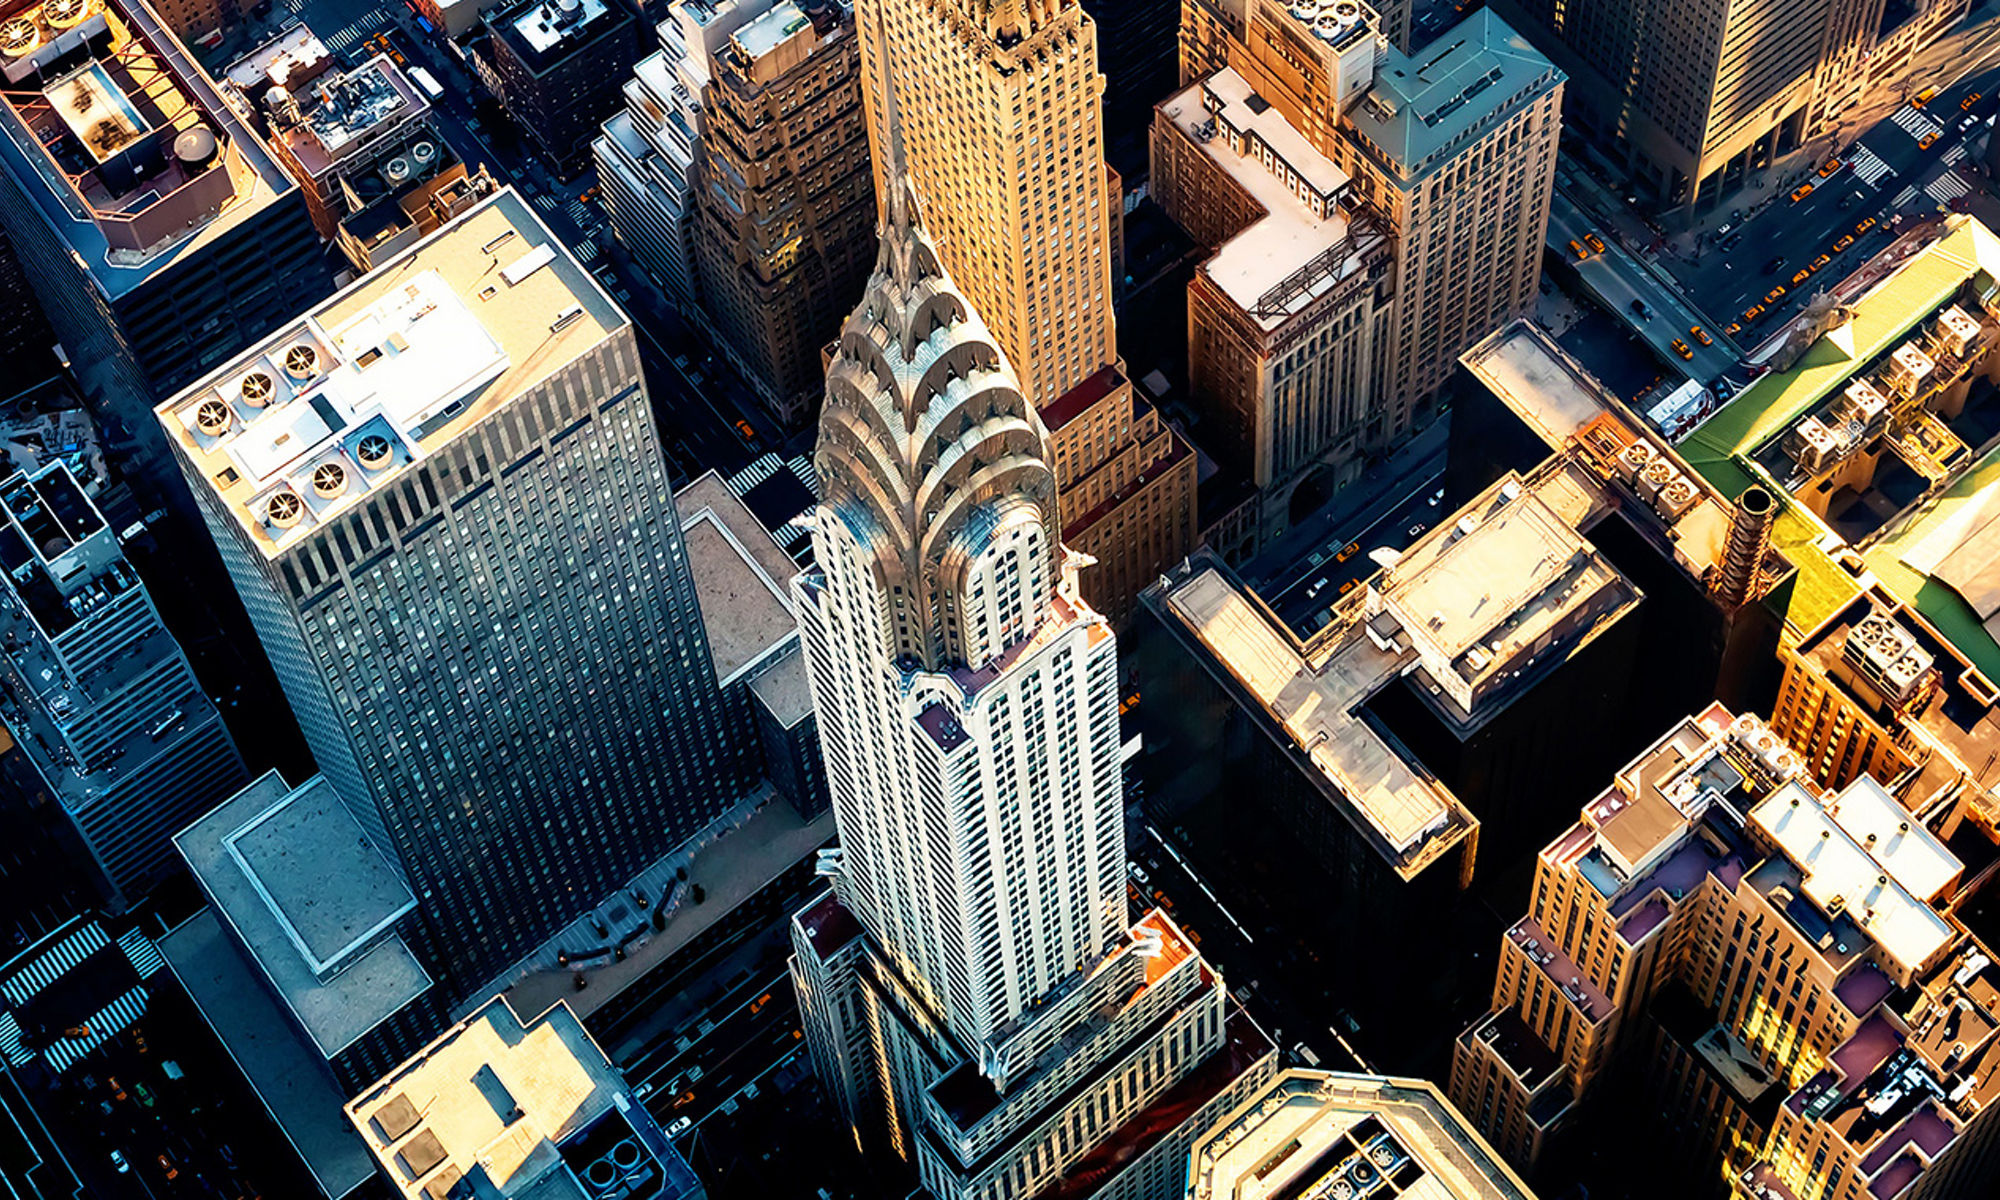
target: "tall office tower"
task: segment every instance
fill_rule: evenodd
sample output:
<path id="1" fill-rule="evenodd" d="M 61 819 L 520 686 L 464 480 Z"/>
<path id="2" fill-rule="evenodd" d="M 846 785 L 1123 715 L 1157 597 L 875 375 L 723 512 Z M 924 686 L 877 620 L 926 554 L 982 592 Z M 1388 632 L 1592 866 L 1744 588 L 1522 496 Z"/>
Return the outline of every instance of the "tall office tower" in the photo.
<path id="1" fill-rule="evenodd" d="M 640 60 L 622 90 L 626 106 L 605 122 L 593 148 L 607 214 L 615 233 L 670 301 L 691 320 L 699 317 L 693 228 L 704 116 L 702 108 L 716 57 L 738 27 L 769 10 L 775 0 L 675 0 L 656 27 L 660 49 Z"/>
<path id="2" fill-rule="evenodd" d="M 319 236 L 339 246 L 356 272 L 363 274 L 430 232 L 492 190 L 490 176 L 472 176 L 439 133 L 430 101 L 387 55 L 378 55 L 352 68 L 341 68 L 311 30 L 300 24 L 261 45 L 222 70 L 221 81 L 236 90 L 260 127 L 275 158 L 300 185 Z"/>
<path id="3" fill-rule="evenodd" d="M 629 0 L 509 0 L 480 13 L 485 35 L 473 43 L 475 68 L 551 169 L 566 179 L 590 166 L 593 134 L 618 106 L 620 91 L 642 53 L 642 21 Z"/>
<path id="4" fill-rule="evenodd" d="M 1491 1010 L 1457 1040 L 1449 1089 L 1455 1101 L 1523 1171 L 1548 1173 L 1553 1142 L 1600 1127 L 1623 1130 L 1632 1157 L 1656 1164 L 1671 1183 L 1695 1195 L 1936 1197 L 1989 1194 L 2000 1089 L 2000 972 L 1966 921 L 1980 921 L 1988 885 L 1887 789 L 1865 777 L 1832 792 L 1811 783 L 1804 760 L 1756 718 L 1713 706 L 1676 724 L 1583 809 L 1579 822 L 1540 853 L 1529 912 L 1503 933 Z"/>
<path id="5" fill-rule="evenodd" d="M 1197 1141 L 1189 1170 L 1186 1200 L 1250 1200 L 1267 1197 L 1432 1197 L 1436 1200 L 1533 1200 L 1533 1194 L 1432 1083 L 1420 1080 L 1293 1069 L 1284 1071 Z"/>
<path id="6" fill-rule="evenodd" d="M 1034 1196 L 1062 1181 L 1078 1195 L 1155 1195 L 1183 1169 L 1190 1136 L 1269 1072 L 1271 1044 L 1230 1002 L 1220 978 L 1162 912 L 1126 921 L 1116 638 L 1076 591 L 1077 560 L 1060 545 L 1048 436 L 994 338 L 945 270 L 903 177 L 890 101 L 881 253 L 865 296 L 842 331 L 829 372 L 816 464 L 823 495 L 813 534 L 818 568 L 793 583 L 841 845 L 833 892 L 793 918 L 794 966 L 815 1064 L 851 1128 L 903 1158 L 938 1200 Z"/>
<path id="7" fill-rule="evenodd" d="M 1564 75 L 1489 9 L 1475 12 L 1413 54 L 1385 47 L 1373 11 L 1356 0 L 1249 1 L 1242 9 L 1209 0 L 1189 0 L 1181 37 L 1184 86 L 1228 67 L 1306 143 L 1351 179 L 1352 205 L 1377 214 L 1392 236 L 1394 296 L 1376 342 L 1374 370 L 1359 445 L 1374 452 L 1393 446 L 1434 415 L 1437 388 L 1451 375 L 1458 354 L 1529 309 L 1537 293 L 1558 138 Z"/>
<path id="8" fill-rule="evenodd" d="M 691 1170 L 566 1003 L 524 1022 L 503 998 L 496 997 L 344 1106 L 347 1120 L 375 1160 L 384 1181 L 404 1200 L 444 1200 L 448 1197 L 512 1200 L 572 1197 L 600 1200 L 701 1200 L 706 1193 Z"/>
<path id="9" fill-rule="evenodd" d="M 1873 46 L 1884 12 L 1884 0 L 1755 0 L 1726 4 L 1608 0 L 1581 6 L 1554 0 L 1496 0 L 1492 8 L 1557 61 L 1574 81 L 1569 110 L 1580 131 L 1617 150 L 1640 185 L 1663 207 L 1712 207 L 1756 170 L 1828 129 Z"/>
<path id="10" fill-rule="evenodd" d="M 179 645 L 167 631 L 141 580 L 124 558 L 117 536 L 62 463 L 28 474 L 12 473 L 0 486 L 0 567 L 6 574 L 0 598 L 7 728 L 79 840 L 96 881 L 116 908 L 135 900 L 178 865 L 170 839 L 177 830 L 243 786 L 249 774 L 215 706 L 202 692 Z"/>
<path id="11" fill-rule="evenodd" d="M 1350 177 L 1315 150 L 1231 68 L 1224 68 L 1160 104 L 1152 137 L 1152 194 L 1169 215 L 1195 238 L 1217 249 L 1188 283 L 1189 391 L 1202 420 L 1196 434 L 1224 467 L 1257 488 L 1260 519 L 1251 545 L 1259 545 L 1323 503 L 1331 487 L 1349 481 L 1360 469 L 1376 348 L 1393 303 L 1393 242 L 1385 225 L 1353 200 Z"/>
<path id="12" fill-rule="evenodd" d="M 15 0 L 0 4 L 0 68 L 7 78 L 0 113 L 0 220 L 105 429 L 110 451 L 132 481 L 159 497 L 186 495 L 150 408 L 297 309 L 328 294 L 333 280 L 298 189 L 144 0 Z"/>
<path id="13" fill-rule="evenodd" d="M 1117 622 L 1129 613 L 1138 590 L 1193 548 L 1195 455 L 1132 389 L 1117 356 L 1112 306 L 1110 241 L 1121 219 L 1104 161 L 1095 26 L 1075 0 L 1033 5 L 926 4 L 905 0 L 871 0 L 857 11 L 864 32 L 879 21 L 883 36 L 863 36 L 862 54 L 878 195 L 885 188 L 883 82 L 889 75 L 903 94 L 926 102 L 907 105 L 902 117 L 910 177 L 938 239 L 943 265 L 990 329 L 1052 436 L 1065 543 L 1104 562 L 1123 547 L 1126 559 L 1085 577 L 1084 590 L 1093 605 Z"/>
<path id="14" fill-rule="evenodd" d="M 811 421 L 823 383 L 822 351 L 859 295 L 872 261 L 874 202 L 852 12 L 830 0 L 782 1 L 736 30 L 715 60 L 715 76 L 705 90 L 695 249 L 703 312 L 723 349 L 743 370 L 774 417 L 788 427 Z"/>
<path id="15" fill-rule="evenodd" d="M 727 809 L 745 783 L 743 714 L 720 700 L 627 318 L 510 188 L 279 331 L 158 410 L 319 767 L 410 881 L 459 996 L 501 969 Z"/>

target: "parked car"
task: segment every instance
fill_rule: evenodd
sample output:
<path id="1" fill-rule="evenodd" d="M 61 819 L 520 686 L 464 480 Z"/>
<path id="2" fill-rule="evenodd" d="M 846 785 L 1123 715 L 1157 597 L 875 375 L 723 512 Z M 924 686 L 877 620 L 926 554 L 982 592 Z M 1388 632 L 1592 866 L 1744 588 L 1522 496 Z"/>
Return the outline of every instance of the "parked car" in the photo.
<path id="1" fill-rule="evenodd" d="M 678 1137 L 692 1128 L 693 1122 L 691 1117 L 684 1116 L 674 1121 L 666 1130 L 666 1136 L 670 1138 Z"/>
<path id="2" fill-rule="evenodd" d="M 130 1164 L 121 1151 L 113 1149 L 108 1156 L 117 1174 L 125 1174 L 130 1172 Z"/>

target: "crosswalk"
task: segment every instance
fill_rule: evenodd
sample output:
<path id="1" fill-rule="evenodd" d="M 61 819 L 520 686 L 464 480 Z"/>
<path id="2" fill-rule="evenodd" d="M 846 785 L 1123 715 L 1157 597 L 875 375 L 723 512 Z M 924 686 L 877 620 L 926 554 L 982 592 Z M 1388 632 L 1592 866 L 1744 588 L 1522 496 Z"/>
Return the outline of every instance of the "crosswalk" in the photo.
<path id="1" fill-rule="evenodd" d="M 1941 133 L 1944 127 L 1942 123 L 1922 110 L 1904 106 L 1895 112 L 1891 119 L 1895 125 L 1909 134 L 1912 138 L 1920 140 L 1926 136 Z"/>
<path id="2" fill-rule="evenodd" d="M 1971 188 L 1955 170 L 1948 170 L 1924 189 L 1925 193 L 1940 204 L 1948 204 L 1970 192 Z"/>
<path id="3" fill-rule="evenodd" d="M 22 1005 L 85 958 L 108 944 L 109 939 L 102 927 L 93 921 L 76 929 L 30 959 L 11 975 L 0 987 L 0 991 L 14 1006 Z"/>
<path id="4" fill-rule="evenodd" d="M 1879 187 L 1883 177 L 1893 173 L 1893 168 L 1865 145 L 1857 144 L 1851 150 L 1849 161 L 1855 176 L 1871 188 Z"/>
<path id="5" fill-rule="evenodd" d="M 153 941 L 136 927 L 127 931 L 119 937 L 119 944 L 125 952 L 135 971 L 141 979 L 149 979 L 166 965 L 164 958 Z"/>
<path id="6" fill-rule="evenodd" d="M 1967 153 L 1967 147 L 1965 143 L 1961 142 L 1954 145 L 1945 151 L 1942 157 L 1943 164 L 1948 167 L 1954 166 L 1963 160 Z"/>
<path id="7" fill-rule="evenodd" d="M 1899 209 L 1911 202 L 1918 193 L 1918 189 L 1913 185 L 1905 188 L 1894 197 L 1891 202 L 1891 207 Z"/>

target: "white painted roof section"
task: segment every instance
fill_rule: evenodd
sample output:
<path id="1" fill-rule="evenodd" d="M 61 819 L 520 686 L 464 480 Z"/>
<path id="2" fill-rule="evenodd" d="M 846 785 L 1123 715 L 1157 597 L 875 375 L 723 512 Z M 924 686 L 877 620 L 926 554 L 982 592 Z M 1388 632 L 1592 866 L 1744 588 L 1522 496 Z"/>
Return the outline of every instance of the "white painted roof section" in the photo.
<path id="1" fill-rule="evenodd" d="M 1829 812 L 1851 838 L 1862 844 L 1897 882 L 1919 899 L 1930 903 L 1963 875 L 1964 864 L 1916 817 L 1901 805 L 1877 780 L 1862 775 L 1837 794 L 1827 806 Z"/>
<path id="2" fill-rule="evenodd" d="M 1927 881 L 1937 876 L 1940 857 L 1957 870 L 1963 869 L 1940 844 L 1925 849 L 1915 834 L 1922 826 L 1906 813 L 1890 822 L 1873 795 L 1852 785 L 1836 799 L 1843 812 L 1854 802 L 1854 811 L 1845 819 L 1828 809 L 1810 789 L 1795 780 L 1768 796 L 1750 812 L 1751 823 L 1801 870 L 1804 893 L 1825 912 L 1844 911 L 1907 971 L 1920 970 L 1951 941 L 1953 933 L 1946 921 L 1906 887 L 1899 874 Z M 1894 846 L 1880 841 L 1881 826 L 1893 833 L 1906 820 L 1911 828 Z M 1879 835 L 1875 853 L 1863 844 L 1868 833 Z M 1883 792 L 1881 799 L 1894 804 Z"/>

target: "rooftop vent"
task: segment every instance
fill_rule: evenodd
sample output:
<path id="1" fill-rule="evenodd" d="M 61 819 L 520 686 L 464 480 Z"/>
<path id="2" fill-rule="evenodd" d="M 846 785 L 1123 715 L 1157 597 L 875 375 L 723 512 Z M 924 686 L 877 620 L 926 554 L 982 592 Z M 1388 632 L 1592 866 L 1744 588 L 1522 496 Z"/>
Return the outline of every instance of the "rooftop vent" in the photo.
<path id="1" fill-rule="evenodd" d="M 239 393 L 243 402 L 251 407 L 262 408 L 269 404 L 274 391 L 273 381 L 270 375 L 264 372 L 259 371 L 244 375 L 239 386 Z"/>
<path id="2" fill-rule="evenodd" d="M 44 18 L 51 27 L 57 30 L 66 30 L 81 24 L 91 13 L 91 0 L 47 0 L 43 8 Z"/>
<path id="3" fill-rule="evenodd" d="M 8 57 L 21 57 L 36 49 L 41 43 L 40 29 L 31 17 L 20 15 L 0 24 L 0 53 Z"/>
<path id="4" fill-rule="evenodd" d="M 428 141 L 418 141 L 410 147 L 408 157 L 418 167 L 430 166 L 437 158 L 438 152 L 436 144 Z"/>
<path id="5" fill-rule="evenodd" d="M 317 369 L 319 354 L 315 347 L 307 343 L 299 343 L 286 350 L 284 357 L 284 368 L 294 379 L 303 380 L 313 377 Z"/>
<path id="6" fill-rule="evenodd" d="M 384 167 L 384 175 L 392 183 L 400 183 L 409 179 L 413 172 L 411 163 L 408 158 L 399 156 L 389 160 Z"/>
<path id="7" fill-rule="evenodd" d="M 379 434 L 370 433 L 362 437 L 356 446 L 356 456 L 363 468 L 370 471 L 378 471 L 389 465 L 392 455 L 392 445 L 389 439 Z"/>
<path id="8" fill-rule="evenodd" d="M 271 526 L 280 529 L 288 529 L 297 526 L 304 514 L 304 503 L 294 492 L 280 491 L 270 497 L 265 506 L 264 512 L 266 520 Z"/>
<path id="9" fill-rule="evenodd" d="M 347 485 L 347 471 L 340 463 L 329 461 L 320 464 L 311 471 L 311 482 L 315 494 L 325 499 L 332 499 L 345 492 Z"/>
<path id="10" fill-rule="evenodd" d="M 220 399 L 211 398 L 200 403 L 195 411 L 195 421 L 198 431 L 210 437 L 220 437 L 228 432 L 233 422 L 233 416 L 228 405 Z"/>

